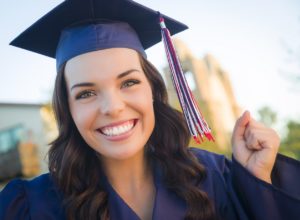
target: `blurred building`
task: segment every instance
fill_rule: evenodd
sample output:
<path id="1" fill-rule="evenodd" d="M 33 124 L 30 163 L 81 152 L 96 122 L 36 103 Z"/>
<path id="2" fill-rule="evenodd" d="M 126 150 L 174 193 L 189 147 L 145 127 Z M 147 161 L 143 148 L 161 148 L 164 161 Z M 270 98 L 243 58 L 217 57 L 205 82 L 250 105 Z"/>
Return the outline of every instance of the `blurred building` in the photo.
<path id="1" fill-rule="evenodd" d="M 47 171 L 46 154 L 48 150 L 48 143 L 43 116 L 43 104 L 9 103 L 0 103 L 0 179 L 4 180 L 7 178 L 12 178 L 15 176 L 20 176 L 31 177 Z"/>
<path id="2" fill-rule="evenodd" d="M 227 151 L 230 146 L 230 141 L 231 135 L 235 122 L 239 115 L 240 111 L 234 95 L 230 80 L 226 72 L 212 55 L 207 55 L 202 59 L 197 58 L 182 41 L 176 39 L 174 42 L 181 64 L 189 85 L 195 97 L 204 116 L 212 130 L 216 141 L 215 144 L 219 151 Z M 180 108 L 178 99 L 172 84 L 169 67 L 165 67 L 164 71 L 170 102 L 170 104 L 176 108 Z"/>

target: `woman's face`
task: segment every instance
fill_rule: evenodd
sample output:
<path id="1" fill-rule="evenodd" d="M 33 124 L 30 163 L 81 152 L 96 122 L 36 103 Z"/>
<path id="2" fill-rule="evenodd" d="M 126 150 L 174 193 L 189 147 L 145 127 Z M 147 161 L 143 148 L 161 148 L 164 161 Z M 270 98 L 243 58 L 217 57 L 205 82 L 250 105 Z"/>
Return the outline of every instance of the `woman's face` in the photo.
<path id="1" fill-rule="evenodd" d="M 139 58 L 138 53 L 134 50 L 123 48 L 113 48 L 111 49 L 101 50 L 80 55 L 68 61 L 65 68 L 65 77 L 68 94 L 69 105 L 72 117 L 81 135 L 87 144 L 106 159 L 115 159 L 120 160 L 127 159 L 141 153 L 153 130 L 155 121 L 154 116 L 152 93 L 151 87 L 142 69 Z"/>

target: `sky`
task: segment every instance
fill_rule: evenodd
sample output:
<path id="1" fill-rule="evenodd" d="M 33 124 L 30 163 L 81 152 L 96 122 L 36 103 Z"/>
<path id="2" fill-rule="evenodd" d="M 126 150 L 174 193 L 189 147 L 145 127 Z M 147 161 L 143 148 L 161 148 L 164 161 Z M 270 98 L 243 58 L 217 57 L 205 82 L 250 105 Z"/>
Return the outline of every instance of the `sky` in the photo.
<path id="1" fill-rule="evenodd" d="M 289 73 L 300 73 L 300 0 L 254 0 L 250 1 L 244 0 L 212 0 L 208 1 L 200 0 L 135 0 L 138 2 L 159 11 L 188 25 L 189 29 L 175 36 L 184 41 L 196 57 L 202 58 L 208 53 L 214 56 L 228 74 L 231 81 L 236 98 L 242 109 L 247 109 L 255 115 L 258 109 L 266 105 L 271 107 L 278 115 L 280 120 L 295 119 L 300 121 L 300 79 L 297 85 Z M 0 77 L 0 102 L 42 103 L 50 100 L 55 78 L 55 63 L 53 59 L 7 45 L 10 41 L 39 18 L 61 2 L 61 0 L 28 0 L 24 1 L 14 0 L 7 1 L 0 0 L 1 5 L 0 24 L 0 62 L 1 66 Z M 162 42 L 147 51 L 148 59 L 159 69 L 166 65 L 166 60 Z"/>

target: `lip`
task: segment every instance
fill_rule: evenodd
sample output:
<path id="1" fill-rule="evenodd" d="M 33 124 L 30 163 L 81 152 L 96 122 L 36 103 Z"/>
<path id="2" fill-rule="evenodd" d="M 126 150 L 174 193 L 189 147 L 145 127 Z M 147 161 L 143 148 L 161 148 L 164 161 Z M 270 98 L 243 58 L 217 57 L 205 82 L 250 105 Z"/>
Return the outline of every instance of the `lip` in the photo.
<path id="1" fill-rule="evenodd" d="M 106 127 L 110 127 L 117 126 L 123 124 L 128 121 L 132 121 L 130 120 L 128 120 L 120 122 L 110 124 L 100 128 L 96 130 L 97 132 L 103 136 L 106 140 L 111 141 L 122 141 L 130 137 L 134 131 L 137 124 L 139 120 L 137 119 L 132 119 L 134 124 L 132 129 L 120 135 L 114 136 L 108 136 L 102 133 L 101 130 L 102 129 Z"/>

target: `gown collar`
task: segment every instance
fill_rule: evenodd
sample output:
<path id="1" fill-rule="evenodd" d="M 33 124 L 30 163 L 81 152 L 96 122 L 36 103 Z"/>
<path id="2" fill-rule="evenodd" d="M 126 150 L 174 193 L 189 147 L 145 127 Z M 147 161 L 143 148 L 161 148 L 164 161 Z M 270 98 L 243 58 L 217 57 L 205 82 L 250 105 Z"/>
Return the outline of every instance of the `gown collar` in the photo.
<path id="1" fill-rule="evenodd" d="M 153 166 L 154 182 L 156 190 L 154 203 L 152 215 L 152 220 L 166 219 L 170 219 L 174 220 L 179 219 L 184 219 L 186 211 L 186 205 L 184 201 L 180 198 L 173 192 L 167 189 L 163 181 L 163 176 L 161 170 L 157 164 Z M 121 197 L 113 188 L 106 177 L 104 180 L 104 186 L 108 193 L 108 204 L 110 219 L 113 220 L 125 220 L 129 219 L 134 220 L 141 220 L 138 216 L 134 211 Z"/>

